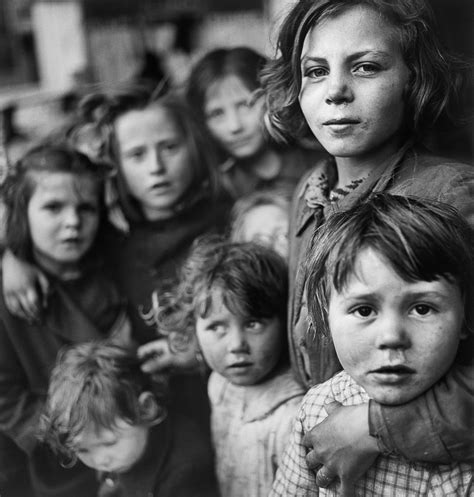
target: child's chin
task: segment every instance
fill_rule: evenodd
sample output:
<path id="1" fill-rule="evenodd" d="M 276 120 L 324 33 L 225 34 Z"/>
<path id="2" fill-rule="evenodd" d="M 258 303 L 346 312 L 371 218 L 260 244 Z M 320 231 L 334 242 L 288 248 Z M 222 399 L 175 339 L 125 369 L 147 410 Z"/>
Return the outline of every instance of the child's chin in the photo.
<path id="1" fill-rule="evenodd" d="M 369 388 L 367 391 L 371 399 L 372 399 L 380 404 L 389 405 L 398 405 L 406 403 L 410 401 L 417 396 L 423 392 L 412 392 L 402 388 L 400 390 L 396 389 L 390 389 L 390 391 L 381 391 L 376 389 L 371 392 Z"/>

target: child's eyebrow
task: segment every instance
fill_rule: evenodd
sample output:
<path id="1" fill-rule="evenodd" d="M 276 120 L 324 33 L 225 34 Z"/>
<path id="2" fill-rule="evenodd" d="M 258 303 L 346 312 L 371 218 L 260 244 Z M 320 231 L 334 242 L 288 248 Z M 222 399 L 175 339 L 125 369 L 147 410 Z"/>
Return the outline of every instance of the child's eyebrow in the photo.
<path id="1" fill-rule="evenodd" d="M 374 56 L 380 59 L 390 59 L 391 55 L 388 52 L 376 49 L 368 49 L 359 51 L 349 55 L 346 59 L 350 61 L 356 60 L 365 56 L 369 55 Z M 319 63 L 328 61 L 326 57 L 319 57 L 315 55 L 304 55 L 301 60 L 301 66 L 309 62 L 314 62 Z"/>
<path id="2" fill-rule="evenodd" d="M 225 320 L 222 318 L 205 318 L 201 318 L 206 321 L 205 324 L 206 327 L 211 326 L 220 325 L 225 324 Z"/>

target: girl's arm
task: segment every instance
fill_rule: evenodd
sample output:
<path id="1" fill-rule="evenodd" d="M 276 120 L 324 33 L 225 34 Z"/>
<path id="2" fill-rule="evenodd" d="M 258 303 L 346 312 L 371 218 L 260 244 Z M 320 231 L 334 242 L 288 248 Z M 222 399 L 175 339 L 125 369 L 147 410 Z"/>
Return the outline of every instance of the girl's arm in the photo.
<path id="1" fill-rule="evenodd" d="M 474 460 L 474 365 L 463 366 L 455 364 L 451 371 L 439 382 L 421 396 L 404 405 L 396 406 L 385 406 L 372 401 L 368 404 L 338 408 L 324 421 L 305 435 L 305 444 L 310 450 L 307 459 L 309 467 L 315 470 L 323 466 L 330 477 L 339 477 L 343 488 L 351 489 L 355 481 L 367 471 L 379 453 L 387 454 L 392 453 L 399 454 L 410 461 L 422 461 L 440 464 Z M 342 495 L 351 495 L 349 490 Z"/>
<path id="2" fill-rule="evenodd" d="M 32 452 L 36 444 L 36 431 L 39 424 L 40 414 L 43 407 L 43 400 L 29 388 L 21 365 L 18 361 L 16 353 L 5 331 L 4 323 L 0 320 L 0 430 L 15 442 L 18 447 L 28 454 Z"/>
<path id="3" fill-rule="evenodd" d="M 371 403 L 369 414 L 372 434 L 378 437 L 386 451 L 396 452 L 413 461 L 423 461 L 439 463 L 450 463 L 454 461 L 474 461 L 474 365 L 455 365 L 446 377 L 421 396 L 407 404 L 398 406 L 385 406 L 375 403 Z"/>
<path id="4" fill-rule="evenodd" d="M 40 319 L 42 311 L 47 306 L 47 298 L 49 290 L 49 283 L 47 278 L 38 268 L 15 256 L 8 248 L 4 253 L 2 261 L 3 275 L 3 287 L 2 289 L 6 306 L 12 314 L 29 321 L 34 321 Z"/>

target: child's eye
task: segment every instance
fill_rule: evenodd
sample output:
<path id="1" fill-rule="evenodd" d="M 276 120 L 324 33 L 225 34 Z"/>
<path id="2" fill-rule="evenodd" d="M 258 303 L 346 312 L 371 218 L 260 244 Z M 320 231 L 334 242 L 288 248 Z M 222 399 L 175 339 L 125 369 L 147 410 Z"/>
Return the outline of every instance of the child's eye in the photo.
<path id="1" fill-rule="evenodd" d="M 257 331 L 261 330 L 263 326 L 263 322 L 258 320 L 248 320 L 250 321 L 246 322 L 245 327 L 251 331 Z"/>
<path id="2" fill-rule="evenodd" d="M 54 213 L 60 211 L 61 207 L 61 203 L 57 202 L 49 202 L 43 206 L 43 210 L 44 209 Z"/>
<path id="3" fill-rule="evenodd" d="M 356 308 L 351 311 L 354 314 L 358 317 L 365 318 L 370 317 L 374 311 L 370 306 L 363 305 Z"/>
<path id="4" fill-rule="evenodd" d="M 329 71 L 326 68 L 322 67 L 312 67 L 307 69 L 306 69 L 303 74 L 304 77 L 308 77 L 312 79 L 318 79 L 327 75 Z"/>
<path id="5" fill-rule="evenodd" d="M 125 155 L 127 156 L 125 157 L 134 161 L 138 161 L 142 159 L 145 155 L 145 153 L 146 153 L 144 149 L 134 149 L 136 150 L 131 150 L 127 153 Z"/>
<path id="6" fill-rule="evenodd" d="M 162 145 L 161 150 L 166 154 L 171 154 L 176 152 L 180 147 L 180 143 L 178 142 L 169 142 Z"/>
<path id="7" fill-rule="evenodd" d="M 222 116 L 224 113 L 223 109 L 214 109 L 212 110 L 207 112 L 206 114 L 206 118 L 209 119 L 215 119 Z"/>
<path id="8" fill-rule="evenodd" d="M 217 323 L 215 324 L 211 324 L 206 327 L 207 330 L 212 332 L 215 333 L 223 333 L 224 331 L 224 326 L 221 324 Z"/>
<path id="9" fill-rule="evenodd" d="M 355 71 L 359 74 L 366 75 L 371 75 L 379 71 L 379 67 L 375 64 L 371 63 L 362 63 L 355 67 Z"/>
<path id="10" fill-rule="evenodd" d="M 418 304 L 413 307 L 413 312 L 418 315 L 423 316 L 430 314 L 434 311 L 433 307 L 427 304 Z"/>

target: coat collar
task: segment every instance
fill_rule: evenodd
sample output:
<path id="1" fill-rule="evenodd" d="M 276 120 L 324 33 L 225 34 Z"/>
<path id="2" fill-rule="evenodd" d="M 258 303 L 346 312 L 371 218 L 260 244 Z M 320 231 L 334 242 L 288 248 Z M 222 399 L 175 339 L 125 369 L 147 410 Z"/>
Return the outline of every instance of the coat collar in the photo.
<path id="1" fill-rule="evenodd" d="M 320 161 L 303 182 L 297 193 L 296 235 L 300 235 L 314 216 L 323 215 L 327 216 L 334 212 L 352 207 L 355 203 L 367 197 L 373 192 L 385 190 L 394 176 L 398 166 L 406 155 L 412 144 L 408 143 L 403 146 L 390 158 L 375 169 L 356 189 L 340 200 L 335 202 L 330 202 L 328 198 L 330 190 L 334 187 L 337 180 L 337 172 L 335 160 L 331 157 Z"/>
<path id="2" fill-rule="evenodd" d="M 277 372 L 274 376 L 267 380 L 256 385 L 244 386 L 237 386 L 232 384 L 226 379 L 217 373 L 213 372 L 210 379 L 214 384 L 217 402 L 223 402 L 225 398 L 231 398 L 238 403 L 242 403 L 244 407 L 243 412 L 243 422 L 251 422 L 265 418 L 280 406 L 293 398 L 303 396 L 304 392 L 303 388 L 294 380 L 291 370 L 287 366 Z"/>
<path id="3" fill-rule="evenodd" d="M 100 338 L 102 335 L 98 329 L 68 295 L 58 282 L 54 282 L 52 293 L 43 325 L 49 329 L 54 333 L 71 342 L 82 342 L 86 340 L 92 340 Z"/>

